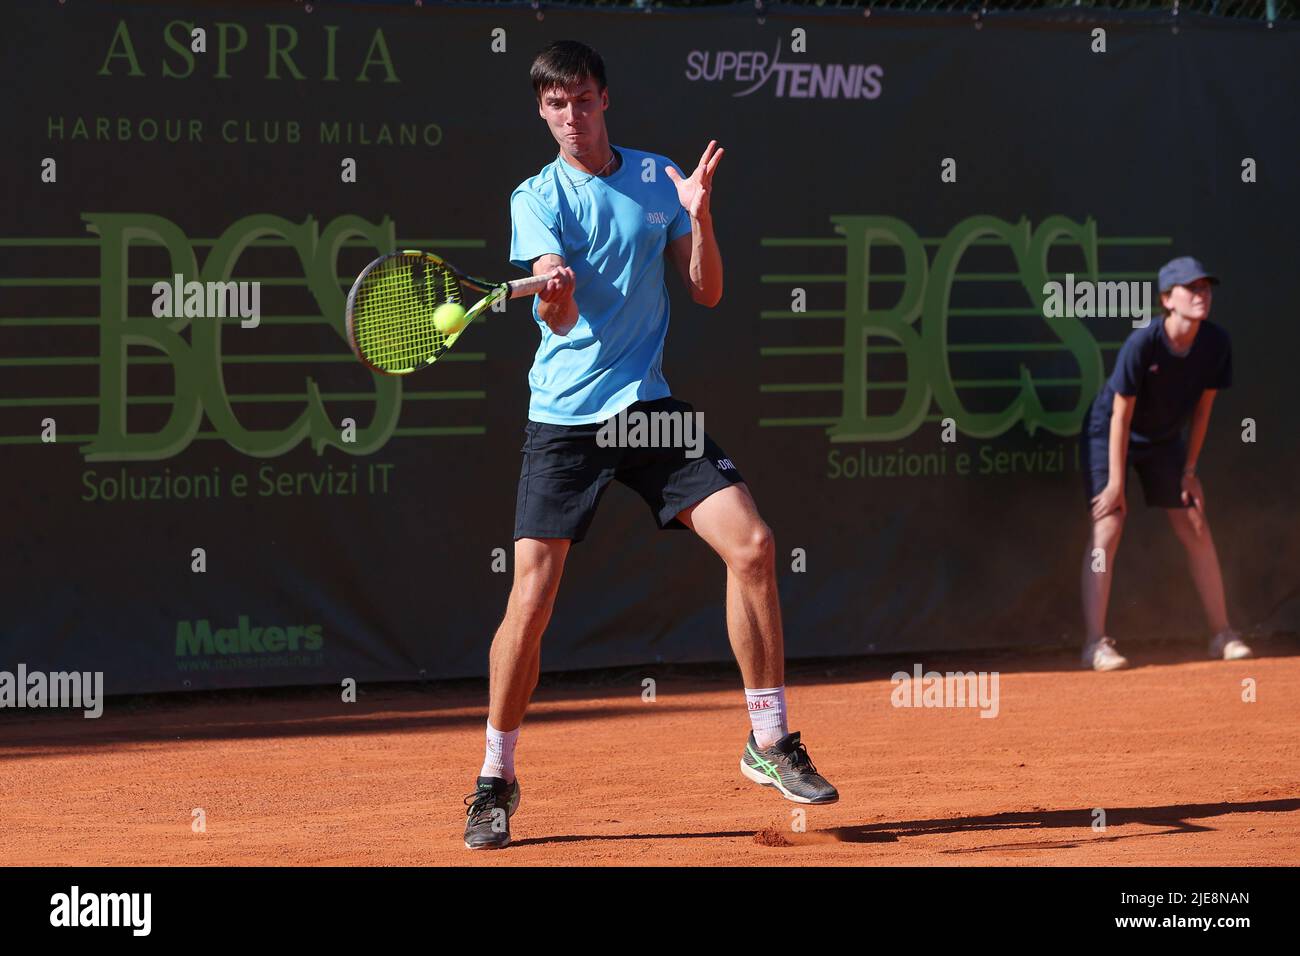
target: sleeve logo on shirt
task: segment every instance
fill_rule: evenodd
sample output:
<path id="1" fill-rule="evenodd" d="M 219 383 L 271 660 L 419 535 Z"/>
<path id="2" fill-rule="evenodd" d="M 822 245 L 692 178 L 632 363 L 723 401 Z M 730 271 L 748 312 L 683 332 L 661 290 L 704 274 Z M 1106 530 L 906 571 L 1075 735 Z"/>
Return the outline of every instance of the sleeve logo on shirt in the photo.
<path id="1" fill-rule="evenodd" d="M 661 225 L 665 226 L 669 225 L 668 213 L 652 211 L 646 213 L 646 225 Z"/>

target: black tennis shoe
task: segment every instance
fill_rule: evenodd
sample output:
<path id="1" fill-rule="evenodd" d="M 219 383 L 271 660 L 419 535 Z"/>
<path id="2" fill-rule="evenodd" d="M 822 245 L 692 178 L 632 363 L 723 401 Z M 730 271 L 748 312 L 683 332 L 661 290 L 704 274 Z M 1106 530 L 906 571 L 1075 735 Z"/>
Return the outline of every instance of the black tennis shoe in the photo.
<path id="1" fill-rule="evenodd" d="M 465 835 L 465 845 L 467 849 L 497 849 L 507 847 L 510 842 L 509 818 L 515 813 L 519 805 L 521 792 L 518 779 L 508 785 L 502 778 L 479 776 L 477 780 L 476 790 L 463 799 L 468 808 Z"/>
<path id="2" fill-rule="evenodd" d="M 807 753 L 805 745 L 800 742 L 800 732 L 794 732 L 780 739 L 768 748 L 758 749 L 754 735 L 751 731 L 740 765 L 743 775 L 757 784 L 775 787 L 786 799 L 803 804 L 827 804 L 836 802 L 839 797 L 837 790 L 818 773 Z"/>

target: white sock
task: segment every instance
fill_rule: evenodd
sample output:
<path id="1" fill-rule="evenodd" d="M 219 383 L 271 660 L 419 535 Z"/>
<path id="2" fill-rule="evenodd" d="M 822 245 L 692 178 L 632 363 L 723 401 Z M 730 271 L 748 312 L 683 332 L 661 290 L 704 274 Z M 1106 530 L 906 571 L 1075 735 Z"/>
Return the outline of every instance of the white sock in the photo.
<path id="1" fill-rule="evenodd" d="M 508 784 L 515 780 L 514 754 L 520 728 L 505 733 L 494 728 L 489 721 L 486 726 L 486 756 L 479 776 L 503 778 Z"/>
<path id="2" fill-rule="evenodd" d="M 760 749 L 768 747 L 788 734 L 787 724 L 785 690 L 784 686 L 779 687 L 756 689 L 745 688 L 747 706 L 756 743 Z"/>

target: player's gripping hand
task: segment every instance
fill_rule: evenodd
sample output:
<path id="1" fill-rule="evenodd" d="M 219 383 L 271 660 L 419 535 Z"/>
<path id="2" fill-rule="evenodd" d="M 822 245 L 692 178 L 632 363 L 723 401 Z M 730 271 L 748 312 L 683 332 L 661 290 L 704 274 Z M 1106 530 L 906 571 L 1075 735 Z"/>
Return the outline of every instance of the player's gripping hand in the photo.
<path id="1" fill-rule="evenodd" d="M 572 297 L 574 292 L 576 281 L 572 268 L 561 266 L 554 270 L 545 288 L 537 293 L 543 302 L 550 304 L 559 304 Z"/>
<path id="2" fill-rule="evenodd" d="M 538 310 L 538 315 L 554 335 L 565 336 L 576 326 L 579 315 L 579 311 L 574 295 L 576 280 L 573 270 L 560 264 L 549 273 L 550 277 L 544 289 L 537 293 L 541 303 Z"/>
<path id="3" fill-rule="evenodd" d="M 1126 508 L 1124 489 L 1122 485 L 1108 483 L 1099 495 L 1091 500 L 1091 514 L 1093 519 L 1097 520 L 1113 512 L 1124 512 Z"/>

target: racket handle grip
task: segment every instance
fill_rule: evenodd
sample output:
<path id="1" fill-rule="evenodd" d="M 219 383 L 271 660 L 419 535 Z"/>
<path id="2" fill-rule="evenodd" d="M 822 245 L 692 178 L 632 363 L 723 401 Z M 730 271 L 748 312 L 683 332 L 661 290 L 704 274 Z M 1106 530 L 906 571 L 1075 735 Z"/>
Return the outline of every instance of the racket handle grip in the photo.
<path id="1" fill-rule="evenodd" d="M 509 298 L 516 298 L 537 293 L 542 291 L 552 276 L 548 275 L 536 276 L 509 281 L 507 284 L 510 290 Z"/>

